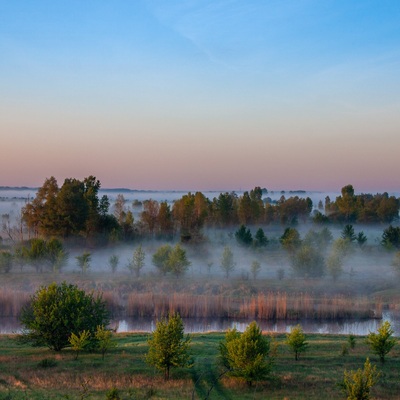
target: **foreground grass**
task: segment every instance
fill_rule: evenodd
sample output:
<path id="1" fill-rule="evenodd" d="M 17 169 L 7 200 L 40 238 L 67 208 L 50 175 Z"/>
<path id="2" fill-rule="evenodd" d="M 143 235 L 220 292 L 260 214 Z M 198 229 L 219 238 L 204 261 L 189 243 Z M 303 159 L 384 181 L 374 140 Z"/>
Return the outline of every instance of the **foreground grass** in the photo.
<path id="1" fill-rule="evenodd" d="M 380 399 L 400 399 L 399 361 L 400 351 L 397 345 L 389 355 L 385 364 L 381 365 L 364 343 L 364 338 L 357 338 L 356 346 L 348 355 L 342 356 L 342 345 L 347 343 L 347 337 L 339 335 L 307 335 L 309 348 L 296 363 L 293 355 L 284 343 L 285 335 L 273 335 L 278 344 L 278 354 L 273 374 L 268 381 L 260 382 L 249 389 L 244 383 L 225 376 L 218 380 L 220 371 L 217 366 L 218 345 L 224 335 L 219 333 L 193 335 L 191 349 L 195 365 L 190 369 L 173 369 L 171 381 L 165 382 L 161 373 L 146 365 L 144 358 L 147 351 L 147 334 L 117 334 L 116 339 L 118 346 L 105 355 L 104 361 L 99 354 L 81 353 L 76 361 L 75 354 L 68 348 L 58 354 L 45 348 L 34 348 L 16 343 L 13 336 L 9 335 L 0 336 L 0 399 L 106 399 L 107 392 L 112 388 L 117 388 L 121 399 L 313 399 L 327 398 L 332 399 L 341 399 L 345 398 L 336 385 L 342 379 L 344 369 L 357 369 L 362 367 L 367 355 L 383 374 L 379 383 L 373 390 L 374 397 Z"/>

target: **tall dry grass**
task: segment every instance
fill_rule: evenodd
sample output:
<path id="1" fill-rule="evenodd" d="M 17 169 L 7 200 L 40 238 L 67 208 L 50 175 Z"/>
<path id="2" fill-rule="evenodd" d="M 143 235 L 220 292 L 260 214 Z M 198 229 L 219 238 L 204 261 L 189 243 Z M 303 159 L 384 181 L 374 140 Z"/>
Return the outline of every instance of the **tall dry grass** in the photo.
<path id="1" fill-rule="evenodd" d="M 18 317 L 23 307 L 29 303 L 31 294 L 23 291 L 18 291 L 7 289 L 0 289 L 0 317 Z"/>
<path id="2" fill-rule="evenodd" d="M 308 293 L 289 294 L 285 292 L 267 292 L 267 293 L 245 298 L 232 297 L 220 295 L 197 295 L 182 293 L 165 294 L 145 293 L 133 293 L 129 294 L 124 315 L 131 317 L 161 317 L 173 312 L 177 312 L 184 318 L 227 318 L 231 317 L 251 319 L 278 320 L 292 320 L 301 318 L 318 319 L 368 318 L 381 316 L 382 306 L 381 302 L 375 302 L 366 297 L 359 297 L 355 298 L 341 295 L 319 297 L 315 297 Z"/>
<path id="3" fill-rule="evenodd" d="M 177 311 L 184 318 L 237 318 L 271 320 L 293 320 L 301 318 L 314 319 L 326 319 L 330 320 L 350 318 L 381 318 L 383 305 L 382 301 L 371 299 L 365 296 L 359 297 L 339 295 L 330 296 L 316 296 L 309 293 L 289 293 L 282 291 L 275 292 L 271 291 L 243 297 L 220 294 L 195 294 L 179 292 L 167 293 L 141 292 L 133 292 L 123 295 L 120 291 L 103 291 L 102 296 L 113 319 L 120 317 L 161 317 Z M 0 289 L 0 317 L 18 317 L 23 307 L 29 303 L 30 293 L 16 290 Z"/>

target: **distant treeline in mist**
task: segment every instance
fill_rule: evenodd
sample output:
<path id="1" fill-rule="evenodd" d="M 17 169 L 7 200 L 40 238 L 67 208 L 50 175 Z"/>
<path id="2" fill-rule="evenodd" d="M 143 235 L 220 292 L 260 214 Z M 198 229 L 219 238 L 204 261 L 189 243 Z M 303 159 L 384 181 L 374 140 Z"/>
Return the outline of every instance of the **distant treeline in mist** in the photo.
<path id="1" fill-rule="evenodd" d="M 352 184 L 342 188 L 341 195 L 334 199 L 326 197 L 325 202 L 314 205 L 311 199 L 295 196 L 287 198 L 283 195 L 275 202 L 268 197 L 268 190 L 257 187 L 239 196 L 234 192 L 225 192 L 210 200 L 201 192 L 186 194 L 171 204 L 150 199 L 140 202 L 136 200 L 129 205 L 122 194 L 118 194 L 113 206 L 106 195 L 99 198 L 100 181 L 91 175 L 82 181 L 77 179 L 66 179 L 60 188 L 54 177 L 46 179 L 43 186 L 39 188 L 35 198 L 22 208 L 20 228 L 15 230 L 14 234 L 25 232 L 28 238 L 43 236 L 64 238 L 79 237 L 117 241 L 138 238 L 179 238 L 183 241 L 188 241 L 201 239 L 203 228 L 222 228 L 243 225 L 257 225 L 279 224 L 289 226 L 310 221 L 318 224 L 341 223 L 391 223 L 399 217 L 400 199 L 386 194 L 355 194 Z"/>

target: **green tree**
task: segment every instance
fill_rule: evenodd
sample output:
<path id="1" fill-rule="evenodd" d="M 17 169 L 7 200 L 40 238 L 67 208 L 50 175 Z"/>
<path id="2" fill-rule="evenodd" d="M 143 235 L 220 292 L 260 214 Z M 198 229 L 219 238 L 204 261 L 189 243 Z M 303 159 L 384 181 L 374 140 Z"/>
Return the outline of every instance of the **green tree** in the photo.
<path id="1" fill-rule="evenodd" d="M 367 238 L 363 231 L 362 231 L 358 233 L 356 237 L 356 240 L 360 248 L 363 248 L 366 242 L 367 242 Z"/>
<path id="2" fill-rule="evenodd" d="M 119 256 L 118 256 L 114 254 L 110 256 L 108 262 L 111 269 L 112 273 L 115 273 L 117 270 L 119 262 Z"/>
<path id="3" fill-rule="evenodd" d="M 77 359 L 80 352 L 85 349 L 90 342 L 90 339 L 91 335 L 89 331 L 84 330 L 78 334 L 76 334 L 72 332 L 68 340 L 72 348 L 76 353 L 75 355 L 75 359 Z"/>
<path id="4" fill-rule="evenodd" d="M 290 227 L 286 228 L 283 234 L 280 238 L 280 242 L 283 247 L 288 251 L 292 253 L 297 249 L 298 249 L 301 244 L 301 241 L 299 232 L 294 228 Z"/>
<path id="5" fill-rule="evenodd" d="M 11 252 L 7 251 L 0 251 L 0 271 L 5 273 L 9 273 L 12 267 L 14 258 Z"/>
<path id="6" fill-rule="evenodd" d="M 56 238 L 52 238 L 46 242 L 46 257 L 49 263 L 50 268 L 54 272 L 58 272 L 64 267 L 67 262 L 68 258 L 68 253 L 64 250 L 62 242 Z"/>
<path id="7" fill-rule="evenodd" d="M 366 339 L 366 343 L 369 345 L 372 352 L 379 356 L 381 363 L 384 363 L 386 354 L 388 354 L 395 345 L 397 343 L 397 339 L 392 337 L 394 332 L 391 325 L 388 321 L 384 321 L 379 327 L 377 333 L 370 332 Z"/>
<path id="8" fill-rule="evenodd" d="M 137 279 L 140 275 L 141 270 L 142 270 L 145 265 L 145 253 L 142 247 L 142 245 L 139 245 L 135 250 L 133 253 L 133 256 L 131 261 L 128 265 L 128 269 L 133 273 L 134 272 Z"/>
<path id="9" fill-rule="evenodd" d="M 351 224 L 346 224 L 341 233 L 341 238 L 347 240 L 352 243 L 353 242 L 357 240 L 357 236 L 355 235 L 354 228 Z"/>
<path id="10" fill-rule="evenodd" d="M 273 360 L 270 353 L 270 341 L 265 337 L 255 321 L 253 321 L 246 329 L 244 333 L 240 334 L 235 328 L 227 331 L 224 341 L 221 342 L 219 347 L 221 364 L 230 371 L 230 375 L 243 379 L 250 387 L 253 382 L 266 379 L 272 370 Z"/>
<path id="11" fill-rule="evenodd" d="M 378 381 L 381 374 L 377 371 L 376 366 L 372 367 L 370 362 L 368 358 L 367 358 L 363 369 L 359 369 L 356 371 L 344 371 L 344 378 L 340 385 L 344 394 L 347 396 L 347 400 L 368 400 L 372 398 L 370 393 L 371 389 Z"/>
<path id="12" fill-rule="evenodd" d="M 223 252 L 220 263 L 221 268 L 225 273 L 226 278 L 229 278 L 230 273 L 234 270 L 235 266 L 236 265 L 234 261 L 233 254 L 229 246 L 225 246 Z"/>
<path id="13" fill-rule="evenodd" d="M 236 222 L 237 218 L 237 204 L 238 202 L 237 195 L 233 192 L 230 193 L 226 192 L 220 194 L 217 199 L 216 197 L 213 202 L 214 206 L 214 214 L 216 222 L 218 222 L 220 226 L 224 227 L 232 224 Z"/>
<path id="14" fill-rule="evenodd" d="M 255 261 L 252 262 L 250 269 L 253 276 L 254 281 L 255 280 L 257 276 L 261 269 L 261 266 L 260 262 L 255 260 Z"/>
<path id="15" fill-rule="evenodd" d="M 320 277 L 324 275 L 325 269 L 325 263 L 324 258 L 319 249 L 315 247 L 310 245 L 304 244 L 292 255 L 291 260 L 291 265 L 293 270 L 296 275 L 300 277 L 311 278 Z"/>
<path id="16" fill-rule="evenodd" d="M 69 344 L 69 338 L 73 332 L 76 336 L 86 330 L 93 336 L 98 326 L 101 325 L 107 326 L 109 322 L 109 315 L 105 303 L 102 299 L 101 294 L 96 296 L 92 293 L 88 294 L 75 285 L 63 283 L 59 285 L 54 282 L 47 287 L 42 287 L 31 297 L 30 304 L 22 310 L 20 318 L 22 326 L 26 329 L 21 338 L 36 345 L 41 345 L 46 346 L 56 351 L 60 351 Z"/>
<path id="17" fill-rule="evenodd" d="M 382 242 L 381 240 L 382 245 L 388 249 L 400 249 L 400 227 L 394 227 L 391 225 L 383 231 L 382 238 Z"/>
<path id="18" fill-rule="evenodd" d="M 334 252 L 332 252 L 327 258 L 326 263 L 327 271 L 334 281 L 338 281 L 337 280 L 342 273 L 343 271 L 343 263 L 342 258 L 338 253 Z"/>
<path id="19" fill-rule="evenodd" d="M 241 225 L 239 229 L 235 232 L 235 237 L 238 243 L 244 246 L 249 246 L 252 244 L 253 240 L 252 235 L 250 229 L 246 229 L 246 227 L 245 225 Z"/>
<path id="20" fill-rule="evenodd" d="M 169 245 L 164 245 L 160 247 L 159 247 L 153 255 L 152 258 L 152 262 L 155 267 L 164 275 L 166 275 L 169 269 L 168 262 L 169 256 L 173 248 Z"/>
<path id="21" fill-rule="evenodd" d="M 352 250 L 351 242 L 348 239 L 338 238 L 333 242 L 332 247 L 332 252 L 342 258 L 350 254 Z"/>
<path id="22" fill-rule="evenodd" d="M 168 270 L 177 277 L 183 275 L 187 270 L 191 263 L 187 258 L 185 250 L 178 244 L 176 244 L 170 253 L 167 262 Z"/>
<path id="23" fill-rule="evenodd" d="M 90 267 L 91 257 L 91 253 L 87 252 L 84 252 L 82 255 L 74 257 L 76 258 L 78 267 L 81 269 L 82 274 L 86 274 Z"/>
<path id="24" fill-rule="evenodd" d="M 297 361 L 299 358 L 300 353 L 305 352 L 308 346 L 308 342 L 306 342 L 306 338 L 303 332 L 301 325 L 297 325 L 293 327 L 292 327 L 290 331 L 291 332 L 286 335 L 286 342 L 287 344 L 295 354 L 295 360 Z"/>
<path id="25" fill-rule="evenodd" d="M 102 326 L 97 326 L 97 328 L 94 336 L 97 342 L 96 345 L 97 349 L 101 352 L 103 361 L 106 352 L 117 345 L 113 340 L 113 336 L 111 330 L 105 328 L 104 325 L 100 325 Z"/>
<path id="26" fill-rule="evenodd" d="M 396 252 L 393 258 L 392 263 L 393 269 L 398 273 L 400 273 L 400 251 Z"/>
<path id="27" fill-rule="evenodd" d="M 256 232 L 254 239 L 254 246 L 258 248 L 263 248 L 267 246 L 269 241 L 262 228 L 259 228 Z"/>
<path id="28" fill-rule="evenodd" d="M 29 240 L 27 249 L 25 255 L 31 265 L 33 265 L 37 272 L 43 272 L 43 268 L 46 263 L 47 253 L 46 241 L 43 239 L 37 238 Z"/>
<path id="29" fill-rule="evenodd" d="M 156 328 L 148 340 L 149 350 L 146 356 L 146 362 L 161 371 L 163 371 L 165 380 L 168 380 L 170 376 L 170 369 L 173 367 L 187 367 L 191 365 L 191 359 L 189 351 L 189 345 L 191 340 L 189 335 L 184 336 L 184 326 L 181 317 L 177 314 L 169 315 L 168 320 L 161 320 L 156 323 Z"/>

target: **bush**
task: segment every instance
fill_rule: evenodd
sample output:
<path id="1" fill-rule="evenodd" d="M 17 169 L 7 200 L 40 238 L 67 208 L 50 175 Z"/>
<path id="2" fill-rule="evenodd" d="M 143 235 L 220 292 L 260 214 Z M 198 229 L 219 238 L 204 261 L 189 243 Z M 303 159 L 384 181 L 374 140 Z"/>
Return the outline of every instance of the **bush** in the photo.
<path id="1" fill-rule="evenodd" d="M 258 381 L 267 378 L 271 371 L 274 359 L 270 355 L 270 341 L 265 337 L 255 321 L 253 321 L 247 328 L 243 334 L 240 334 L 235 328 L 227 331 L 224 341 L 220 343 L 220 359 L 223 366 L 229 371 L 230 375 L 244 379 L 250 387 L 254 381 Z"/>
<path id="2" fill-rule="evenodd" d="M 22 336 L 22 340 L 40 346 L 46 346 L 58 352 L 68 345 L 71 334 L 79 335 L 84 331 L 88 331 L 93 338 L 98 325 L 102 325 L 106 326 L 109 322 L 109 317 L 105 303 L 102 299 L 101 295 L 88 294 L 81 290 L 75 285 L 64 283 L 59 285 L 54 283 L 46 287 L 40 288 L 31 298 L 30 304 L 22 310 L 20 319 L 25 331 Z"/>
<path id="3" fill-rule="evenodd" d="M 370 399 L 370 391 L 372 387 L 376 384 L 381 374 L 376 370 L 376 366 L 372 367 L 368 358 L 367 358 L 363 370 L 359 369 L 356 371 L 344 371 L 344 377 L 343 381 L 340 385 L 344 393 L 347 397 L 347 400 L 366 400 Z"/>
<path id="4" fill-rule="evenodd" d="M 379 356 L 381 362 L 384 363 L 386 354 L 388 354 L 397 342 L 397 339 L 393 338 L 392 336 L 394 332 L 389 322 L 385 320 L 378 329 L 378 333 L 371 332 L 367 337 L 366 341 L 369 346 L 374 353 Z"/>

